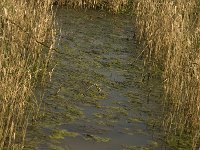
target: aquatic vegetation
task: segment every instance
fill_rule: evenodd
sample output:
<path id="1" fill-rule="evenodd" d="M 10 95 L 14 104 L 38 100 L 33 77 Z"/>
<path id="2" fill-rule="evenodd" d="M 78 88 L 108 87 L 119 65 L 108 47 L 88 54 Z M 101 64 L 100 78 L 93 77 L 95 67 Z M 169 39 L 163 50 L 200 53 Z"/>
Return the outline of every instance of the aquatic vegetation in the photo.
<path id="1" fill-rule="evenodd" d="M 130 91 L 125 94 L 125 95 L 129 97 L 131 100 L 131 102 L 134 101 L 132 102 L 136 101 L 136 103 L 141 103 L 140 96 L 140 94 L 134 91 Z"/>
<path id="2" fill-rule="evenodd" d="M 123 150 L 149 150 L 151 149 L 147 147 L 143 147 L 131 146 L 122 146 L 124 147 Z"/>
<path id="3" fill-rule="evenodd" d="M 54 132 L 49 136 L 50 139 L 55 140 L 63 139 L 68 136 L 69 137 L 74 137 L 79 136 L 79 133 L 71 132 L 68 131 L 63 129 L 64 130 L 59 130 L 61 129 L 57 130 L 52 131 Z"/>
<path id="4" fill-rule="evenodd" d="M 65 150 L 65 149 L 61 147 L 56 145 L 51 144 L 47 146 L 49 147 L 48 148 L 51 150 Z"/>
<path id="5" fill-rule="evenodd" d="M 136 146 L 123 146 L 123 150 L 138 150 Z"/>
<path id="6" fill-rule="evenodd" d="M 154 141 L 149 141 L 149 145 L 150 145 L 154 148 L 158 148 L 159 145 L 158 142 Z"/>
<path id="7" fill-rule="evenodd" d="M 107 123 L 113 123 L 117 121 L 118 121 L 118 119 L 122 116 L 126 116 L 128 115 L 128 111 L 124 108 L 116 106 L 106 106 L 108 107 L 104 108 L 104 112 L 100 113 L 98 113 L 94 114 L 96 118 L 106 119 L 107 121 Z"/>
<path id="8" fill-rule="evenodd" d="M 89 134 L 85 134 L 84 137 L 85 140 L 93 140 L 97 142 L 109 142 L 111 139 L 107 137 L 102 137 L 95 135 Z"/>
<path id="9" fill-rule="evenodd" d="M 128 121 L 130 122 L 139 123 L 143 121 L 139 118 L 129 118 Z"/>
<path id="10" fill-rule="evenodd" d="M 83 114 L 84 113 L 80 110 L 81 109 L 74 106 L 73 107 L 71 106 L 66 106 L 67 111 L 71 114 L 79 116 L 82 116 Z"/>

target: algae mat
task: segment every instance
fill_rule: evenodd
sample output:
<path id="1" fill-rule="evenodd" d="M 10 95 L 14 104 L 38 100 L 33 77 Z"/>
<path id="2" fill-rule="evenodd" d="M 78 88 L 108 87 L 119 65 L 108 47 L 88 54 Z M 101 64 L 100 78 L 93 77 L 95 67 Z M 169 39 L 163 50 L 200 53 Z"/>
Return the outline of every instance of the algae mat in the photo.
<path id="1" fill-rule="evenodd" d="M 59 53 L 55 52 L 54 57 L 54 63 L 55 67 L 51 82 L 44 91 L 44 103 L 41 107 L 41 112 L 35 124 L 29 126 L 25 149 L 37 149 L 41 150 L 45 149 L 56 150 L 110 150 L 161 149 L 165 148 L 164 144 L 158 140 L 159 134 L 158 130 L 154 126 L 160 114 L 159 105 L 162 95 L 161 80 L 158 78 L 152 78 L 147 82 L 145 76 L 145 70 L 138 56 L 141 50 L 134 38 L 133 22 L 131 16 L 117 15 L 112 15 L 105 12 L 99 12 L 90 10 L 86 11 L 73 10 L 62 7 L 57 10 L 56 20 L 58 29 L 60 29 L 58 36 L 57 48 Z"/>

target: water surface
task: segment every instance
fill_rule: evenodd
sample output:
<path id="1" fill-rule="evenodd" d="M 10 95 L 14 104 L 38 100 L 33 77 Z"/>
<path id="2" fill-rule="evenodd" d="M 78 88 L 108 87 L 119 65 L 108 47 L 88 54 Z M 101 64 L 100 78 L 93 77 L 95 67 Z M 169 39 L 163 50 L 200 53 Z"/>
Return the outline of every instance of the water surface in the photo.
<path id="1" fill-rule="evenodd" d="M 57 36 L 59 40 L 57 46 L 59 53 L 55 52 L 54 57 L 55 68 L 52 81 L 45 90 L 44 101 L 44 105 L 41 112 L 43 112 L 39 118 L 37 123 L 29 127 L 27 141 L 26 149 L 37 149 L 42 150 L 46 149 L 67 150 L 120 150 L 149 149 L 158 150 L 165 149 L 164 144 L 158 140 L 158 129 L 154 125 L 159 116 L 160 111 L 159 106 L 159 101 L 161 101 L 162 91 L 160 83 L 160 79 L 152 79 L 147 83 L 142 62 L 138 57 L 141 50 L 134 38 L 133 20 L 130 16 L 118 15 L 114 15 L 104 12 L 100 12 L 89 10 L 87 12 L 63 8 L 58 8 L 56 17 L 57 27 L 61 31 Z"/>

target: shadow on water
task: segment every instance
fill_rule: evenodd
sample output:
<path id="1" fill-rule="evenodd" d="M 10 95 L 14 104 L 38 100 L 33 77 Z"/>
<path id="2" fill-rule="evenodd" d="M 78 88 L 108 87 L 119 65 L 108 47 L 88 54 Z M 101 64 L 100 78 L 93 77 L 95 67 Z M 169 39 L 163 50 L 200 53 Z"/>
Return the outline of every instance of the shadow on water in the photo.
<path id="1" fill-rule="evenodd" d="M 110 150 L 161 149 L 165 149 L 163 143 L 158 140 L 158 134 L 157 129 L 153 128 L 154 124 L 158 118 L 160 112 L 159 107 L 159 102 L 162 95 L 162 89 L 160 83 L 160 79 L 151 79 L 149 86 L 143 80 L 143 70 L 142 62 L 136 59 L 140 51 L 139 47 L 135 44 L 132 34 L 134 33 L 131 17 L 120 15 L 116 16 L 102 12 L 98 12 L 90 10 L 86 12 L 71 10 L 63 7 L 58 9 L 57 14 L 57 18 L 58 28 L 62 29 L 58 35 L 59 40 L 57 47 L 61 53 L 55 53 L 54 57 L 55 69 L 52 81 L 45 90 L 44 101 L 45 106 L 41 107 L 41 113 L 36 124 L 30 125 L 28 132 L 26 149 L 85 150 Z"/>

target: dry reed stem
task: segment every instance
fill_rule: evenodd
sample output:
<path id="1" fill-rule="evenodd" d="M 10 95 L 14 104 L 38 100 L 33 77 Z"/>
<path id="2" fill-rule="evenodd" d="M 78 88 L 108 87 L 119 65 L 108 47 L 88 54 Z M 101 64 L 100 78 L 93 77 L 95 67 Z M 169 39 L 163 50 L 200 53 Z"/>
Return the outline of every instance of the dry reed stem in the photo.
<path id="1" fill-rule="evenodd" d="M 130 0 L 55 0 L 57 1 L 59 5 L 65 5 L 69 6 L 73 8 L 81 8 L 79 7 L 83 8 L 88 9 L 86 8 L 105 9 L 115 13 L 120 11 L 124 9 L 125 9 L 126 6 Z"/>
<path id="2" fill-rule="evenodd" d="M 32 1 L 22 0 L 17 1 L 13 0 L 2 0 L 0 3 L 0 149 L 11 149 L 15 150 L 23 148 L 24 141 L 29 118 L 35 117 L 33 112 L 37 110 L 38 102 L 34 97 L 34 93 L 33 92 L 36 85 L 39 81 L 44 83 L 47 75 L 48 74 L 47 65 L 51 58 L 52 49 L 46 49 L 36 41 L 45 42 L 47 40 L 54 41 L 54 32 L 52 28 L 51 2 L 50 0 L 43 0 L 45 1 L 36 0 Z M 49 45 L 54 45 L 51 41 Z"/>
<path id="3" fill-rule="evenodd" d="M 136 12 L 137 16 L 137 27 L 139 31 L 139 41 L 145 41 L 148 48 L 146 52 L 147 63 L 151 65 L 161 63 L 164 69 L 163 77 L 164 81 L 166 100 L 164 104 L 166 112 L 165 119 L 163 123 L 166 130 L 176 135 L 189 134 L 191 137 L 191 146 L 194 150 L 198 147 L 200 136 L 200 80 L 199 76 L 200 72 L 200 45 L 199 41 L 200 35 L 200 23 L 199 19 L 200 13 L 200 6 L 198 0 L 185 0 L 181 1 L 175 0 L 141 0 L 137 2 L 137 8 Z"/>

